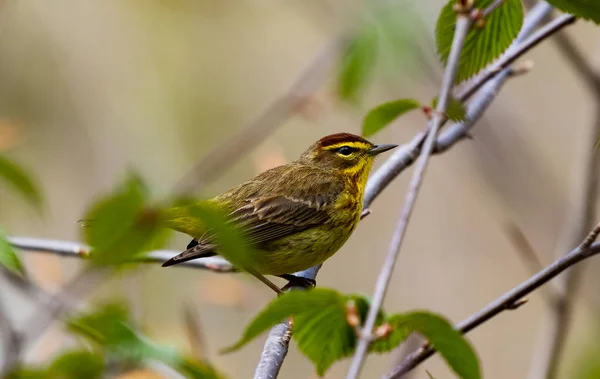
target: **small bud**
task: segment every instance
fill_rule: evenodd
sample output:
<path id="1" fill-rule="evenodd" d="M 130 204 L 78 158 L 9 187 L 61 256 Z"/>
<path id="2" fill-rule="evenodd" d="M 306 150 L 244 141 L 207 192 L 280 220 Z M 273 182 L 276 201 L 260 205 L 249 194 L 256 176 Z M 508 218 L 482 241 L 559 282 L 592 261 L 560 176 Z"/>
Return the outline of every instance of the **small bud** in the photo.
<path id="1" fill-rule="evenodd" d="M 486 27 L 487 22 L 484 18 L 480 18 L 475 21 L 474 26 L 475 28 L 480 30 Z"/>
<path id="2" fill-rule="evenodd" d="M 517 309 L 528 302 L 528 300 L 527 298 L 523 298 L 523 299 L 516 300 L 516 301 L 512 303 L 507 305 L 506 308 L 508 310 L 515 310 Z"/>
<path id="3" fill-rule="evenodd" d="M 433 115 L 433 111 L 434 111 L 432 107 L 426 105 L 422 107 L 422 109 L 424 113 L 428 119 L 431 119 Z"/>
<path id="4" fill-rule="evenodd" d="M 387 337 L 392 331 L 392 327 L 387 323 L 380 325 L 375 331 L 374 336 L 375 334 L 375 338 L 379 339 Z"/>
<path id="5" fill-rule="evenodd" d="M 470 16 L 473 21 L 478 21 L 482 19 L 483 19 L 483 12 L 481 9 L 477 8 L 476 8 L 471 11 Z"/>
<path id="6" fill-rule="evenodd" d="M 86 249 L 80 247 L 77 251 L 77 254 L 85 258 L 89 257 L 90 253 L 90 251 Z"/>
<path id="7" fill-rule="evenodd" d="M 534 68 L 535 64 L 532 60 L 527 60 L 518 65 L 513 67 L 511 70 L 511 75 L 515 76 L 520 75 L 526 74 Z"/>
<path id="8" fill-rule="evenodd" d="M 348 324 L 349 325 L 354 328 L 358 328 L 360 325 L 360 318 L 358 314 L 358 310 L 354 301 L 350 300 L 349 300 L 346 305 L 346 320 Z"/>

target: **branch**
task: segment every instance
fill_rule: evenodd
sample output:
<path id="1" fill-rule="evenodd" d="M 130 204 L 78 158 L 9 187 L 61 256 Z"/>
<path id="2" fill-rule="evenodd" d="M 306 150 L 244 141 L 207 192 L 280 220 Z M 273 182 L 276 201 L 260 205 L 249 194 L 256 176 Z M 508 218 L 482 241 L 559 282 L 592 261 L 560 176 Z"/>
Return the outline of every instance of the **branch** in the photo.
<path id="1" fill-rule="evenodd" d="M 21 357 L 21 335 L 15 330 L 14 326 L 9 318 L 7 310 L 5 309 L 3 301 L 0 299 L 0 331 L 3 337 L 1 345 L 4 351 L 4 358 L 2 362 L 2 366 L 0 368 L 0 378 L 7 377 L 11 370 L 18 365 Z"/>
<path id="2" fill-rule="evenodd" d="M 44 253 L 49 253 L 72 258 L 86 258 L 89 254 L 90 248 L 85 245 L 67 241 L 54 240 L 24 237 L 9 237 L 8 240 L 12 246 L 22 250 Z M 176 266 L 179 267 L 185 267 L 206 269 L 217 272 L 233 272 L 238 271 L 227 261 L 221 257 L 216 256 L 185 262 Z M 149 253 L 143 257 L 136 260 L 143 263 L 163 263 L 179 253 L 179 251 L 157 250 Z"/>
<path id="3" fill-rule="evenodd" d="M 355 353 L 346 377 L 348 379 L 356 379 L 359 375 L 372 339 L 373 329 L 390 281 L 401 246 L 424 178 L 430 157 L 435 148 L 438 132 L 444 120 L 444 115 L 450 99 L 452 88 L 457 73 L 464 42 L 474 20 L 468 15 L 458 13 L 456 27 L 446 69 L 443 78 L 437 107 L 428 127 L 428 133 L 409 185 L 409 189 L 395 230 L 391 241 L 389 250 L 377 280 L 375 290 L 364 325 L 361 330 Z"/>
<path id="4" fill-rule="evenodd" d="M 466 333 L 470 331 L 506 310 L 514 309 L 515 304 L 519 304 L 523 298 L 572 266 L 588 258 L 600 253 L 600 243 L 593 243 L 600 232 L 600 224 L 598 224 L 578 247 L 561 257 L 551 264 L 542 270 L 492 302 L 484 308 L 467 319 L 457 324 L 456 328 L 462 333 Z M 428 345 L 424 345 L 410 355 L 399 365 L 383 378 L 387 379 L 397 379 L 411 370 L 434 354 L 435 350 Z"/>
<path id="5" fill-rule="evenodd" d="M 583 235 L 593 222 L 595 215 L 595 205 L 597 201 L 599 158 L 596 150 L 591 147 L 590 141 L 597 141 L 600 137 L 600 111 L 596 110 L 596 118 L 589 131 L 583 138 L 581 142 L 582 148 L 575 150 L 583 155 L 575 160 L 575 164 L 572 169 L 573 180 L 571 182 L 577 184 L 571 190 L 569 196 L 569 212 L 561 234 L 561 238 L 556 247 L 556 256 L 560 256 L 567 246 L 572 245 Z M 566 338 L 571 322 L 573 307 L 572 301 L 577 291 L 581 272 L 579 267 L 569 271 L 557 281 L 552 289 L 551 311 L 540 332 L 529 378 L 534 379 L 540 378 L 551 379 L 556 376 Z M 596 97 L 597 102 L 600 97 Z"/>
<path id="6" fill-rule="evenodd" d="M 280 369 L 287 354 L 292 334 L 290 322 L 283 321 L 272 328 L 264 345 L 259 362 L 255 370 L 253 379 L 274 379 L 278 376 Z M 315 280 L 318 273 L 322 265 L 321 264 L 307 270 L 293 274 L 296 276 Z M 292 287 L 285 286 L 284 291 Z"/>
<path id="7" fill-rule="evenodd" d="M 544 2 L 530 11 L 525 19 L 522 30 L 516 42 L 492 67 L 487 73 L 477 78 L 455 96 L 463 102 L 469 99 L 483 87 L 489 81 L 499 75 L 516 60 L 544 39 L 548 38 L 566 26 L 572 24 L 575 20 L 574 16 L 566 15 L 562 16 L 552 23 L 547 25 L 530 37 L 526 38 L 544 18 L 548 14 L 552 11 L 552 7 Z M 365 193 L 364 208 L 368 208 L 376 197 L 406 168 L 413 163 L 420 152 L 421 144 L 425 134 L 421 133 L 414 138 L 409 144 L 397 149 L 390 157 L 370 178 Z M 443 132 L 438 140 L 447 134 Z M 450 138 L 451 144 L 455 142 Z"/>

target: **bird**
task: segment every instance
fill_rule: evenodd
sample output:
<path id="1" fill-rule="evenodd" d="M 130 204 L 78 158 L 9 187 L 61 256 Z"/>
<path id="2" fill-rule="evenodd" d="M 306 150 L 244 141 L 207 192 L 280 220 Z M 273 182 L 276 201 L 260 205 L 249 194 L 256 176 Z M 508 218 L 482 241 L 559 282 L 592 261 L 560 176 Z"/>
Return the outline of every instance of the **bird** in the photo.
<path id="1" fill-rule="evenodd" d="M 251 273 L 277 292 L 279 288 L 263 276 L 268 275 L 282 277 L 295 285 L 314 286 L 315 281 L 292 275 L 322 263 L 338 251 L 354 231 L 361 218 L 365 188 L 375 157 L 398 146 L 394 144 L 374 144 L 359 136 L 348 133 L 338 133 L 323 137 L 310 146 L 297 160 L 265 171 L 226 192 L 206 201 L 225 213 L 227 222 L 231 222 L 242 230 L 251 255 L 244 260 L 249 264 L 241 269 Z M 170 208 L 163 216 L 166 227 L 193 237 L 186 250 L 161 264 L 166 267 L 195 259 L 219 255 L 219 248 L 215 234 L 192 216 L 188 205 Z"/>

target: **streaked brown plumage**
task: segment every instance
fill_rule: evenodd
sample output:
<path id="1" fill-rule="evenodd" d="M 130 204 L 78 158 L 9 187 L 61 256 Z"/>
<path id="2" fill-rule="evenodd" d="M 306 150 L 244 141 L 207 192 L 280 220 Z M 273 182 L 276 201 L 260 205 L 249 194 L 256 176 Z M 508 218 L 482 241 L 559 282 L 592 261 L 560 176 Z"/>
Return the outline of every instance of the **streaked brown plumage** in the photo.
<path id="1" fill-rule="evenodd" d="M 261 173 L 254 178 L 208 201 L 225 211 L 230 219 L 245 232 L 246 240 L 254 248 L 249 250 L 251 266 L 243 269 L 259 274 L 283 276 L 309 268 L 324 261 L 337 251 L 347 240 L 360 220 L 365 185 L 375 156 L 397 145 L 375 145 L 358 136 L 346 133 L 339 133 L 322 138 L 305 151 L 298 160 Z M 194 237 L 187 250 L 162 265 L 168 266 L 194 259 L 219 254 L 213 234 L 207 233 L 201 221 L 189 215 L 184 206 L 167 211 L 166 222 L 170 227 Z"/>

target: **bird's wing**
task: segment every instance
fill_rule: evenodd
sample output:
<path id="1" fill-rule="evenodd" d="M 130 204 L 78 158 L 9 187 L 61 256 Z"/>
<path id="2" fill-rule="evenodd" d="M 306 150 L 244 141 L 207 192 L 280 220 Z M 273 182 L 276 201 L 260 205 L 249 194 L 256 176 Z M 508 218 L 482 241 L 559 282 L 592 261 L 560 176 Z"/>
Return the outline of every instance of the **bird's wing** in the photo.
<path id="1" fill-rule="evenodd" d="M 269 187 L 262 184 L 262 174 L 252 181 L 232 190 L 229 196 L 236 191 L 244 192 L 246 196 L 241 196 L 239 192 L 234 195 L 237 199 L 241 198 L 229 215 L 229 220 L 242 230 L 246 241 L 250 246 L 254 246 L 290 235 L 324 223 L 329 217 L 328 210 L 330 205 L 335 202 L 344 188 L 344 183 L 326 175 L 314 168 L 303 168 L 294 171 L 293 175 L 283 170 L 273 183 L 273 175 Z M 205 229 L 205 233 L 192 241 L 185 252 L 174 258 L 166 263 L 166 265 L 174 264 L 197 258 L 214 255 L 215 247 L 215 238 L 212 230 Z"/>

